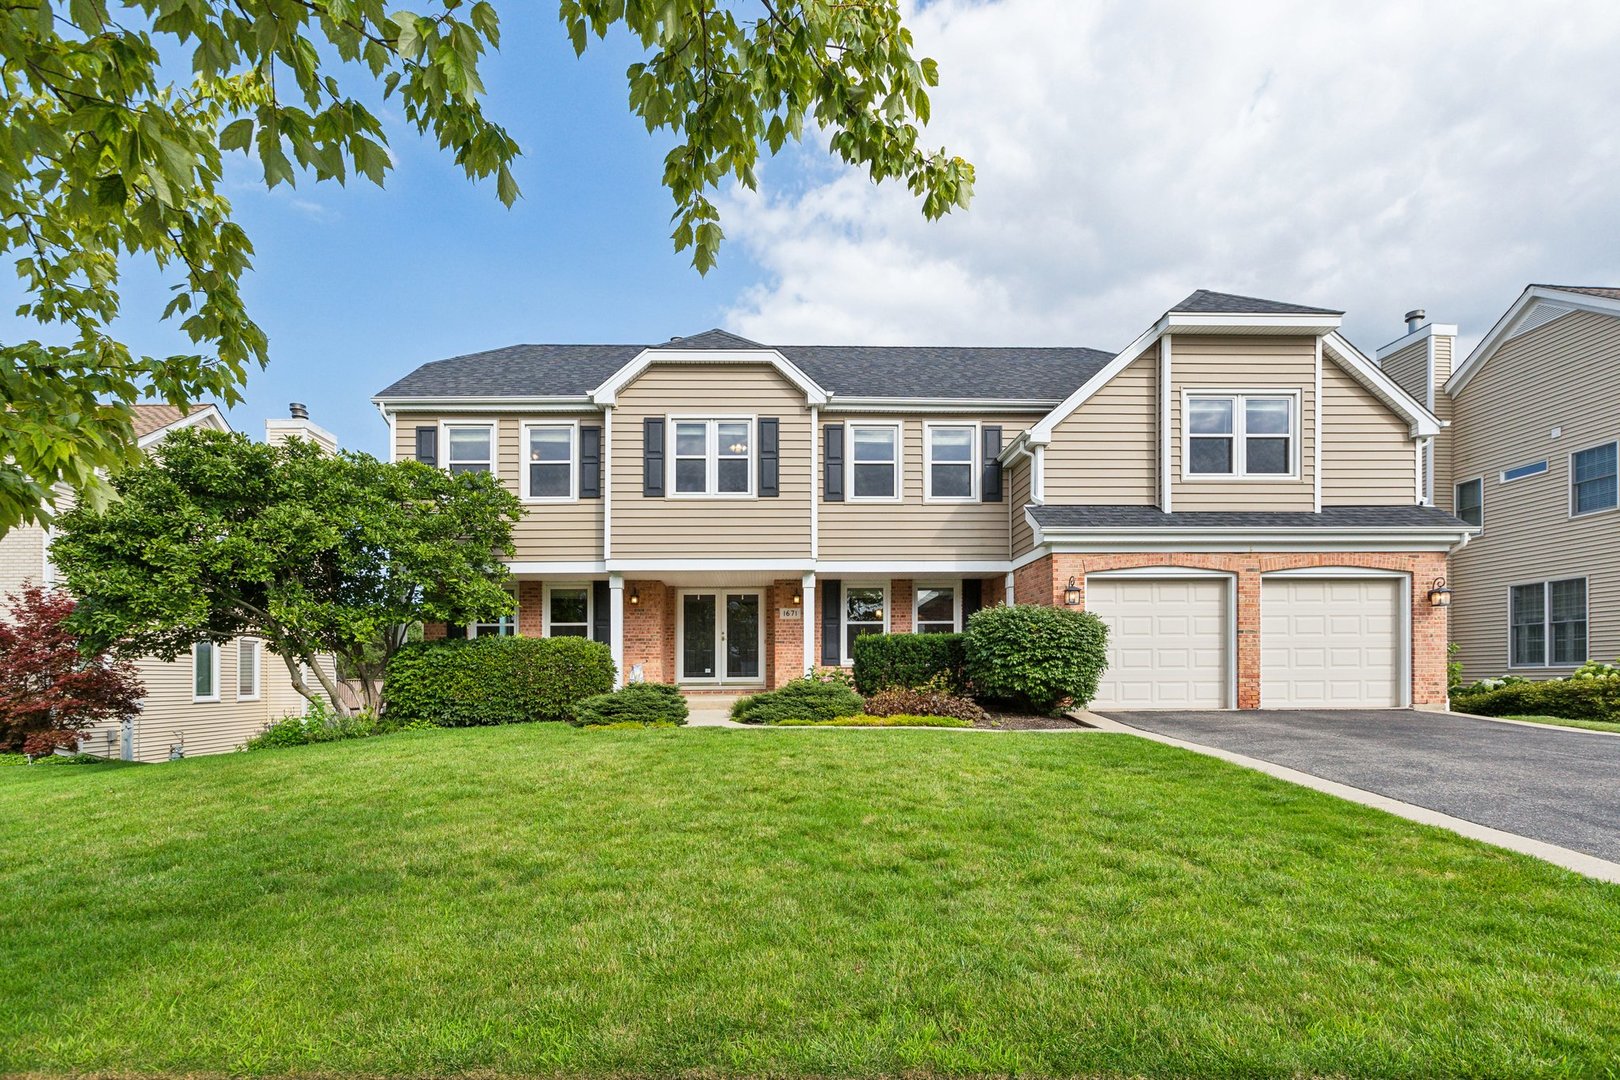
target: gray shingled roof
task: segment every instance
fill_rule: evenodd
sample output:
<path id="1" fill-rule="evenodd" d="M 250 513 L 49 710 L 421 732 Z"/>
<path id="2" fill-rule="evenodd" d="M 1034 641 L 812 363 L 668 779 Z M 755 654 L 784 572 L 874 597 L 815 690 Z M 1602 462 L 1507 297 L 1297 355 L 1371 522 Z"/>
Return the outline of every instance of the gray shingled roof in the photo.
<path id="1" fill-rule="evenodd" d="M 1248 528 L 1275 529 L 1308 528 L 1385 529 L 1470 529 L 1470 525 L 1436 507 L 1416 505 L 1376 506 L 1328 506 L 1317 512 L 1253 511 L 1195 511 L 1166 513 L 1152 506 L 1090 505 L 1040 505 L 1027 508 L 1042 529 L 1094 529 L 1107 530 L 1148 528 L 1223 529 Z"/>
<path id="2" fill-rule="evenodd" d="M 1573 286 L 1542 284 L 1531 285 L 1532 288 L 1543 288 L 1616 300 L 1620 300 L 1620 288 L 1609 287 Z"/>
<path id="3" fill-rule="evenodd" d="M 1177 313 L 1228 314 L 1306 314 L 1343 315 L 1342 311 L 1199 289 L 1168 310 Z"/>

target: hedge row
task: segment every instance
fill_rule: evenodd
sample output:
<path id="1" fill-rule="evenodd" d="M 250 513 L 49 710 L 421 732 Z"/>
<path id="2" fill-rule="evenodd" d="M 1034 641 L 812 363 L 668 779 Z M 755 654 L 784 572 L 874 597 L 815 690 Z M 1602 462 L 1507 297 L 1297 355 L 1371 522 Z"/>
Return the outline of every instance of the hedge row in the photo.
<path id="1" fill-rule="evenodd" d="M 950 692 L 960 692 L 965 686 L 965 635 L 957 633 L 906 634 L 871 634 L 857 637 L 853 645 L 853 673 L 856 690 L 867 697 L 888 689 L 917 689 L 939 682 Z"/>
<path id="2" fill-rule="evenodd" d="M 615 671 L 610 650 L 605 644 L 574 637 L 537 638 L 513 636 L 407 645 L 390 660 L 385 677 L 388 719 L 397 722 L 422 721 L 445 727 L 494 725 L 521 722 L 571 720 L 580 701 L 612 691 Z"/>
<path id="3" fill-rule="evenodd" d="M 1620 677 L 1606 677 L 1514 682 L 1484 690 L 1458 690 L 1453 692 L 1452 706 L 1455 711 L 1487 716 L 1542 715 L 1566 719 L 1620 722 Z"/>

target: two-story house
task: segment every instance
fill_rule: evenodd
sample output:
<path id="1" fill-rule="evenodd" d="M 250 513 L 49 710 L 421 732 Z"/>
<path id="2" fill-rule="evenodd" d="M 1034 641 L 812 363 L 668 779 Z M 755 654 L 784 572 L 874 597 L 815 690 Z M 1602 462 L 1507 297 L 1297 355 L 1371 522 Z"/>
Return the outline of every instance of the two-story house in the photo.
<path id="1" fill-rule="evenodd" d="M 389 425 L 391 453 L 455 471 L 494 471 L 526 504 L 516 535 L 516 619 L 450 632 L 589 635 L 610 644 L 624 677 L 728 689 L 778 685 L 814 666 L 846 664 L 861 633 L 954 631 L 980 606 L 1014 601 L 1087 607 L 1113 627 L 1100 707 L 1445 706 L 1445 613 L 1428 595 L 1468 527 L 1422 500 L 1424 447 L 1441 429 L 1435 416 L 1339 334 L 1340 312 L 1200 291 L 1165 313 L 1124 349 L 768 346 L 716 330 L 655 345 L 522 345 L 425 364 L 375 397 Z"/>
<path id="2" fill-rule="evenodd" d="M 1588 659 L 1620 660 L 1620 408 L 1606 389 L 1608 377 L 1620 371 L 1620 289 L 1616 288 L 1529 285 L 1466 358 L 1452 367 L 1457 326 L 1427 322 L 1420 310 L 1408 315 L 1408 333 L 1378 351 L 1382 369 L 1428 405 L 1447 424 L 1426 464 L 1426 497 L 1474 527 L 1475 535 L 1452 559 L 1452 633 L 1467 680 L 1512 674 L 1530 677 L 1564 676 Z"/>

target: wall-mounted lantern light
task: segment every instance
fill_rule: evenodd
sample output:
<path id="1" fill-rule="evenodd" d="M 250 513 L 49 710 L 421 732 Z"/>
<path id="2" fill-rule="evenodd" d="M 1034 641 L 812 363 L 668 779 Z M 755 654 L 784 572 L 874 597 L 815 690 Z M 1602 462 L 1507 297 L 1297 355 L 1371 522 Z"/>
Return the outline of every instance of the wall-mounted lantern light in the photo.
<path id="1" fill-rule="evenodd" d="M 796 587 L 792 595 L 791 604 L 796 607 L 802 603 L 802 591 Z"/>
<path id="2" fill-rule="evenodd" d="M 640 599 L 639 594 L 639 590 L 636 586 L 632 585 L 629 592 L 628 600 L 631 605 L 638 605 Z"/>
<path id="3" fill-rule="evenodd" d="M 1453 591 L 1447 586 L 1444 578 L 1436 578 L 1427 595 L 1431 606 L 1438 608 L 1445 608 L 1450 606 Z"/>
<path id="4" fill-rule="evenodd" d="M 1076 577 L 1071 576 L 1064 591 L 1064 601 L 1067 606 L 1080 606 L 1082 598 L 1082 591 L 1077 582 Z"/>

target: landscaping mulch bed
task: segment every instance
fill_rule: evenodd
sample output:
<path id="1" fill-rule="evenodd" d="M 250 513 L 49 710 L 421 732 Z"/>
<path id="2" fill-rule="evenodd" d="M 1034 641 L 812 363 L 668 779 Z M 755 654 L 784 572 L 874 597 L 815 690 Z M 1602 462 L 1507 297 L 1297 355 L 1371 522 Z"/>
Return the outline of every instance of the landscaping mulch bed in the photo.
<path id="1" fill-rule="evenodd" d="M 1067 717 L 1056 717 L 1011 713 L 991 713 L 988 723 L 976 723 L 975 727 L 986 729 L 1016 731 L 1039 730 L 1068 730 L 1089 728 L 1091 726 Z"/>

